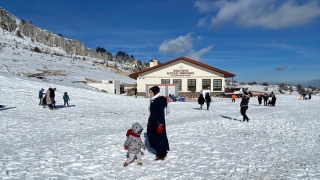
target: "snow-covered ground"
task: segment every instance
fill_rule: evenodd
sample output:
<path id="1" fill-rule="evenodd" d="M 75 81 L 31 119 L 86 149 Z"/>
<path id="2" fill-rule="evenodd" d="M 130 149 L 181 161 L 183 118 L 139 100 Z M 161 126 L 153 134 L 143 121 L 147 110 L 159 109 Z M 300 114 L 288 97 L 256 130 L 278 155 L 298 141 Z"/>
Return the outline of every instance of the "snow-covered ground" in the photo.
<path id="1" fill-rule="evenodd" d="M 320 179 L 320 96 L 312 96 L 312 100 L 299 100 L 299 95 L 284 95 L 276 94 L 277 102 L 275 107 L 258 106 L 257 98 L 251 98 L 247 113 L 251 122 L 240 122 L 242 118 L 239 111 L 240 99 L 236 99 L 236 103 L 231 103 L 231 99 L 221 98 L 214 98 L 209 111 L 201 110 L 196 102 L 169 102 L 170 114 L 166 116 L 167 132 L 171 149 L 163 162 L 154 161 L 154 150 L 150 149 L 145 135 L 148 116 L 149 98 L 113 95 L 94 90 L 30 80 L 26 78 L 4 74 L 0 74 L 0 104 L 5 105 L 0 111 L 0 179 L 141 179 L 145 180 L 162 179 Z M 136 165 L 136 160 L 127 167 L 123 167 L 128 152 L 122 147 L 126 139 L 126 132 L 134 122 L 140 123 L 144 128 L 142 139 L 147 144 L 147 150 L 143 151 L 142 167 Z M 50 110 L 38 105 L 38 91 L 42 88 L 47 89 L 51 87 L 57 87 L 56 98 L 58 108 L 63 106 L 62 96 L 64 92 L 68 92 L 72 107 Z"/>

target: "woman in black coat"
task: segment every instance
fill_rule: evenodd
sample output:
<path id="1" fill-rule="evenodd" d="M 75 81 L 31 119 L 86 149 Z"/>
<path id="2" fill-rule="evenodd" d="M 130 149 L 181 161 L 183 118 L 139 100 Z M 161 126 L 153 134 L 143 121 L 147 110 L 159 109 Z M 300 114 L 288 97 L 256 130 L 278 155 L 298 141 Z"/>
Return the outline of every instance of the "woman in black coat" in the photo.
<path id="1" fill-rule="evenodd" d="M 148 138 L 150 145 L 150 147 L 156 150 L 156 159 L 154 160 L 164 160 L 167 154 L 167 151 L 169 151 L 169 145 L 167 136 L 166 132 L 165 111 L 166 106 L 167 108 L 168 102 L 167 104 L 167 99 L 159 94 L 160 89 L 158 86 L 154 86 L 149 89 L 150 101 L 150 115 L 148 121 L 147 128 L 147 132 Z"/>
<path id="2" fill-rule="evenodd" d="M 205 98 L 203 97 L 203 93 L 202 95 L 201 93 L 198 99 L 198 103 L 200 104 L 200 110 L 202 110 L 203 104 L 204 106 Z"/>
<path id="3" fill-rule="evenodd" d="M 271 106 L 275 106 L 276 100 L 276 98 L 274 94 L 271 100 Z"/>
<path id="4" fill-rule="evenodd" d="M 263 96 L 261 93 L 258 97 L 258 102 L 260 106 L 262 102 L 262 98 Z"/>

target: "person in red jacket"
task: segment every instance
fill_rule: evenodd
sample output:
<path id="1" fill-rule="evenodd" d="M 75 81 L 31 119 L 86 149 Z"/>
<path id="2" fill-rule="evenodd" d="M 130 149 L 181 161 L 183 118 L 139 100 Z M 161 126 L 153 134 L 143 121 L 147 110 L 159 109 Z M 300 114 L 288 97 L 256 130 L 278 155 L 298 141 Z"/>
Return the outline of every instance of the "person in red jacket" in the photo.
<path id="1" fill-rule="evenodd" d="M 235 102 L 236 96 L 235 94 L 232 94 L 231 98 L 232 96 L 232 102 L 236 103 Z"/>

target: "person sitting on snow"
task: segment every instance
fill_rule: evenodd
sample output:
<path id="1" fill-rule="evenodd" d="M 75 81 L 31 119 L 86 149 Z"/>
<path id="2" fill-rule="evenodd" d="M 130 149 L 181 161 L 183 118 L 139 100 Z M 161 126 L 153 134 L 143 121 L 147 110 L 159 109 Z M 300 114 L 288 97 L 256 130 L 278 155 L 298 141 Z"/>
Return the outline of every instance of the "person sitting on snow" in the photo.
<path id="1" fill-rule="evenodd" d="M 172 101 L 175 102 L 176 100 L 175 96 L 174 95 L 173 93 L 171 96 Z"/>

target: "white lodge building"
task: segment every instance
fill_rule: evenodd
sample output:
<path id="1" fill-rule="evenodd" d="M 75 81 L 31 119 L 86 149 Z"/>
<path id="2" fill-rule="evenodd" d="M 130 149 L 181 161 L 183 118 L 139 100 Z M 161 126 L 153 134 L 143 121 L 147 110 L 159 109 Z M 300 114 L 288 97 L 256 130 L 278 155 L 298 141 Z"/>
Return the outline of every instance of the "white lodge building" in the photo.
<path id="1" fill-rule="evenodd" d="M 138 72 L 130 74 L 129 77 L 137 80 L 137 94 L 140 96 L 148 96 L 148 87 L 155 85 L 162 86 L 172 86 L 176 85 L 178 89 L 179 94 L 175 94 L 175 96 L 181 95 L 179 96 L 192 97 L 190 96 L 198 97 L 201 90 L 209 90 L 211 95 L 217 94 L 225 91 L 225 78 L 232 78 L 236 75 L 202 63 L 201 62 L 184 57 L 180 57 L 164 63 L 158 64 L 157 60 L 150 60 L 150 68 L 148 68 Z"/>

